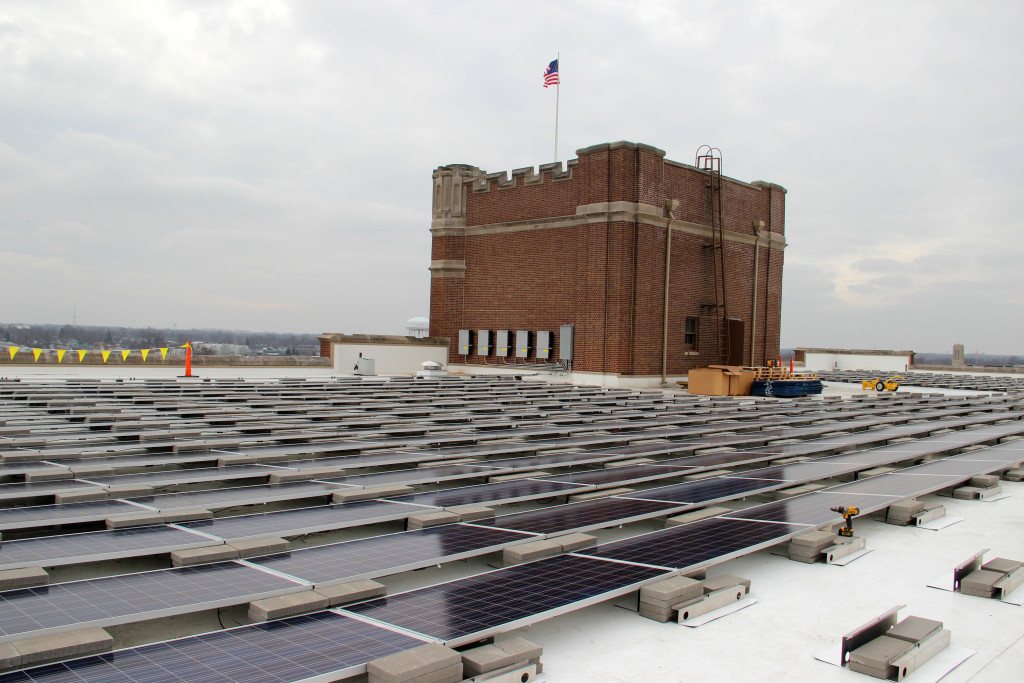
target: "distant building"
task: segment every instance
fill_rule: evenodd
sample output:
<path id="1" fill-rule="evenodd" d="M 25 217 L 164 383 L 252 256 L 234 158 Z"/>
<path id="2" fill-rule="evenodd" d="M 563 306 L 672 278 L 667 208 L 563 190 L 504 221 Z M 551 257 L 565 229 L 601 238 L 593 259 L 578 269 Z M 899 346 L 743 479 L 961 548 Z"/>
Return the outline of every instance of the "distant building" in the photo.
<path id="1" fill-rule="evenodd" d="M 794 353 L 794 362 L 803 364 L 803 370 L 810 371 L 850 370 L 865 370 L 885 372 L 905 372 L 914 364 L 914 351 L 840 349 L 826 348 L 795 348 Z"/>
<path id="2" fill-rule="evenodd" d="M 779 355 L 786 189 L 767 182 L 747 183 L 721 175 L 721 154 L 704 146 L 692 165 L 666 160 L 664 151 L 641 143 L 613 142 L 577 150 L 578 159 L 510 172 L 488 173 L 473 165 L 443 165 L 434 171 L 431 278 L 430 336 L 449 338 L 448 362 L 475 366 L 551 362 L 567 355 L 569 342 L 560 338 L 572 328 L 571 363 L 573 371 L 635 377 L 681 376 L 690 369 L 716 363 L 760 364 Z"/>
<path id="3" fill-rule="evenodd" d="M 965 364 L 964 345 L 962 344 L 956 344 L 953 346 L 952 359 L 952 367 L 965 367 L 966 363 Z"/>

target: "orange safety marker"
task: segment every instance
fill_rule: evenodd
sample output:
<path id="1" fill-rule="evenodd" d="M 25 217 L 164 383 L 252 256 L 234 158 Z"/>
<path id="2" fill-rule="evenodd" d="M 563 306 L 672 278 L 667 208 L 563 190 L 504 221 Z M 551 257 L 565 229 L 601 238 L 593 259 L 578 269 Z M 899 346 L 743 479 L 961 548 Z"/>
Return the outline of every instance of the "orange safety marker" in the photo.
<path id="1" fill-rule="evenodd" d="M 186 360 L 185 373 L 184 377 L 193 377 L 192 370 L 192 351 L 193 351 L 190 340 L 187 340 L 185 344 L 181 347 L 186 349 Z"/>

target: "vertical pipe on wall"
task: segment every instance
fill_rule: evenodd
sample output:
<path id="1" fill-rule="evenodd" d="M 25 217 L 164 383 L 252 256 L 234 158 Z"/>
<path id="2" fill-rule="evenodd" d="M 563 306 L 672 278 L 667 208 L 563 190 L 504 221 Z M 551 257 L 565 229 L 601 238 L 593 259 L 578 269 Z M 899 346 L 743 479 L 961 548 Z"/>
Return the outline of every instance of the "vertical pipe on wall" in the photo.
<path id="1" fill-rule="evenodd" d="M 761 233 L 761 229 L 764 225 L 763 221 L 753 220 L 755 236 L 752 287 L 751 310 L 751 329 L 749 366 L 755 366 L 755 354 L 756 332 L 758 281 L 759 254 Z"/>
<path id="2" fill-rule="evenodd" d="M 669 306 L 671 251 L 671 222 L 673 218 L 673 212 L 680 203 L 676 200 L 666 200 L 665 207 L 668 215 L 666 219 L 666 239 L 664 285 L 663 333 L 662 342 L 662 352 L 661 377 L 663 387 L 667 382 L 667 359 Z"/>

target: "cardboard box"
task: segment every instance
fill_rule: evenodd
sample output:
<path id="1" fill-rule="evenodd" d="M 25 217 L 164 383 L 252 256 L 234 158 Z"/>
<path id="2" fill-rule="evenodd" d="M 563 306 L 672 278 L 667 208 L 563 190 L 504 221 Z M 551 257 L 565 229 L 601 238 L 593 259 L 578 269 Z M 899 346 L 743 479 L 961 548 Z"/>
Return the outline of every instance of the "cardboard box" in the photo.
<path id="1" fill-rule="evenodd" d="M 739 366 L 730 366 L 714 365 L 707 368 L 693 369 L 688 373 L 688 393 L 698 395 L 725 396 L 749 396 L 755 373 L 749 371 L 745 371 Z"/>

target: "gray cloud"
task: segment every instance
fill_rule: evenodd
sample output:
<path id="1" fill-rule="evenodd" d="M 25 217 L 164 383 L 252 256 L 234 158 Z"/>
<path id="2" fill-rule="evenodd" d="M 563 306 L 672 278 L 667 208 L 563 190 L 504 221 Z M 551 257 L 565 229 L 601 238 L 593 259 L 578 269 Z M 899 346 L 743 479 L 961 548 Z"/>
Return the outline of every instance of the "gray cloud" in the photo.
<path id="1" fill-rule="evenodd" d="M 524 2 L 515 6 L 473 2 L 177 1 L 158 3 L 39 3 L 11 0 L 0 11 L 0 206 L 0 273 L 33 295 L 5 300 L 3 318 L 23 322 L 66 322 L 76 304 L 80 323 L 224 326 L 263 330 L 400 332 L 406 318 L 427 313 L 428 297 L 430 170 L 440 164 L 466 161 L 494 171 L 544 163 L 552 158 L 554 93 L 540 87 L 543 67 L 562 52 L 560 156 L 601 141 L 628 139 L 655 144 L 685 163 L 703 142 L 723 149 L 727 176 L 774 181 L 789 188 L 783 344 L 945 349 L 968 333 L 949 318 L 955 310 L 991 352 L 1019 352 L 1024 308 L 1019 188 L 1024 177 L 1024 144 L 1019 124 L 1024 68 L 1018 37 L 1024 6 L 1014 2 L 821 2 Z"/>

